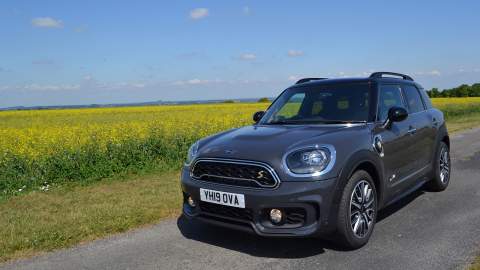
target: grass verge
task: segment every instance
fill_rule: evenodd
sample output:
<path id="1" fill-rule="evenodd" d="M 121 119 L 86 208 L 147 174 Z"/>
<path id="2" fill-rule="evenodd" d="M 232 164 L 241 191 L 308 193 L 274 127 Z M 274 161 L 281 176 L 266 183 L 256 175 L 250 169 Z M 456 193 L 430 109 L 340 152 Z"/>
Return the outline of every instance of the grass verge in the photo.
<path id="1" fill-rule="evenodd" d="M 469 269 L 470 270 L 480 270 L 480 256 L 478 256 L 475 261 L 474 261 Z"/>
<path id="2" fill-rule="evenodd" d="M 178 180 L 180 175 L 174 173 L 159 175 L 151 174 L 127 178 L 120 180 L 109 179 L 89 185 L 82 185 L 74 184 L 61 186 L 47 192 L 36 191 L 10 198 L 0 203 L 0 262 L 21 257 L 33 255 L 37 253 L 71 246 L 78 243 L 95 239 L 114 233 L 122 232 L 135 227 L 152 223 L 162 218 L 175 216 L 179 213 L 181 198 L 181 194 Z"/>
<path id="3" fill-rule="evenodd" d="M 478 127 L 480 126 L 480 113 L 478 114 L 474 114 L 466 116 L 453 118 L 454 119 L 447 120 L 447 126 L 449 133 L 453 134 L 460 131 Z"/>

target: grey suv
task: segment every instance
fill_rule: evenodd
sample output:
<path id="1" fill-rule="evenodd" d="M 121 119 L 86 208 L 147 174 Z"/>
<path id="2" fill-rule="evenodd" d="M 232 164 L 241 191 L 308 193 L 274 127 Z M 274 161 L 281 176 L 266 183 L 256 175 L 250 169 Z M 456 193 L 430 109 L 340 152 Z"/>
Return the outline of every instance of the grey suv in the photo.
<path id="1" fill-rule="evenodd" d="M 320 78 L 304 78 L 281 93 L 265 112 L 255 112 L 253 125 L 226 131 L 200 140 L 191 147 L 181 175 L 181 183 L 184 197 L 183 212 L 186 217 L 236 229 L 252 231 L 261 236 L 276 237 L 335 236 L 338 242 L 349 248 L 357 248 L 367 243 L 375 224 L 378 211 L 425 184 L 431 189 L 438 191 L 444 190 L 449 184 L 450 174 L 449 137 L 442 112 L 433 107 L 424 89 L 409 76 L 390 72 L 377 72 L 366 78 L 324 79 Z"/>

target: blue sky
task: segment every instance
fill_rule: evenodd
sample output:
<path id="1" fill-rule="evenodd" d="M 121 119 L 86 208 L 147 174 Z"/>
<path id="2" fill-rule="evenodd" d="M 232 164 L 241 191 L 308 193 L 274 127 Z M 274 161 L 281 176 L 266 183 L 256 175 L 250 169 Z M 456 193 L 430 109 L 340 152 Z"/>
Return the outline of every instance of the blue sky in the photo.
<path id="1" fill-rule="evenodd" d="M 0 107 L 17 106 L 132 102 L 160 100 L 182 100 L 236 98 L 274 96 L 302 76 L 324 77 L 365 76 L 373 71 L 386 70 L 408 73 L 427 88 L 435 87 L 446 88 L 480 81 L 480 1 L 402 1 L 389 4 L 385 1 L 214 1 L 88 1 L 43 1 L 1 0 L 0 8 Z"/>

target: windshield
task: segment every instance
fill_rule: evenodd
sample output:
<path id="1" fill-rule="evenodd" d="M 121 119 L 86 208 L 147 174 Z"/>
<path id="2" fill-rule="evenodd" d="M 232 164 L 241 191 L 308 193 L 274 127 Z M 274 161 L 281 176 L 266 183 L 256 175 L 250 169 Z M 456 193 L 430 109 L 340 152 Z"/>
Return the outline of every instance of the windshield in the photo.
<path id="1" fill-rule="evenodd" d="M 260 124 L 280 124 L 337 123 L 348 123 L 367 122 L 369 117 L 370 88 L 368 83 L 356 83 L 354 84 L 346 84 L 324 85 L 307 86 L 290 88 L 283 92 L 267 111 Z"/>

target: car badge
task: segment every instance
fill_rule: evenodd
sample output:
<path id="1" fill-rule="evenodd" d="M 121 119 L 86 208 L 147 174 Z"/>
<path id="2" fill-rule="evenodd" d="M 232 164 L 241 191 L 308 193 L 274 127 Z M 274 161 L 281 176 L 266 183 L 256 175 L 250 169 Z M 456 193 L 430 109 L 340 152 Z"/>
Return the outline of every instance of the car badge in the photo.
<path id="1" fill-rule="evenodd" d="M 262 170 L 258 172 L 256 178 L 259 179 L 265 178 L 265 175 L 264 175 L 266 172 Z"/>

